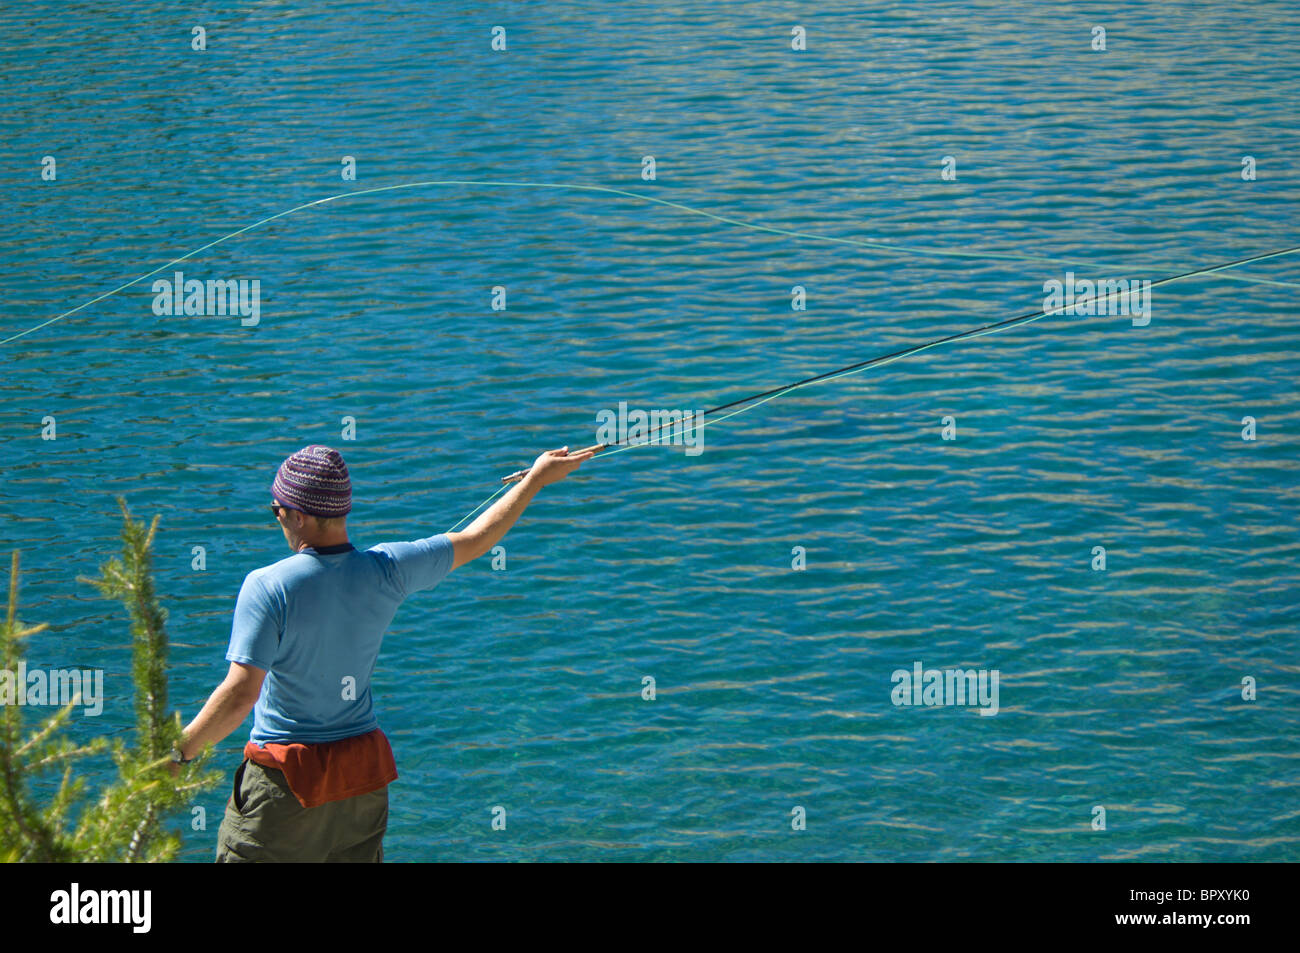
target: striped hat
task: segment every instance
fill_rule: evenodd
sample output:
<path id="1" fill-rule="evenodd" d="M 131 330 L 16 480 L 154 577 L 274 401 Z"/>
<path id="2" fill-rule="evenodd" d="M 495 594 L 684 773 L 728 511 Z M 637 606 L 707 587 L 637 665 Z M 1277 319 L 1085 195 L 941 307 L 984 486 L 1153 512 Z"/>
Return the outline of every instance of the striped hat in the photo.
<path id="1" fill-rule="evenodd" d="M 308 514 L 326 518 L 343 516 L 351 511 L 351 484 L 346 464 L 338 451 L 321 445 L 310 445 L 288 457 L 280 466 L 272 486 L 272 494 L 280 503 Z"/>

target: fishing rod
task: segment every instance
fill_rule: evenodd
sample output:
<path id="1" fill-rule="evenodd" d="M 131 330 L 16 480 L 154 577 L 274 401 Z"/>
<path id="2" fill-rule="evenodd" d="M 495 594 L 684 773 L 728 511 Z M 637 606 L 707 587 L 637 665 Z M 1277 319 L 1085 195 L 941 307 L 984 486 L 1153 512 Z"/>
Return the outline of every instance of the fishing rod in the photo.
<path id="1" fill-rule="evenodd" d="M 895 361 L 941 345 L 1012 329 L 1078 306 L 1078 301 L 1057 308 L 1040 310 L 954 334 L 815 375 L 798 381 L 744 397 L 706 410 L 696 416 L 695 421 L 737 407 L 742 408 L 711 422 L 716 423 L 803 387 L 858 373 L 872 367 Z M 1300 250 L 1299 245 L 1214 266 L 1208 266 L 1150 282 L 1149 288 L 1153 288 L 1251 263 L 1295 253 Z M 652 436 L 668 426 L 676 426 L 676 420 L 660 425 L 635 443 L 629 443 L 624 440 L 595 445 L 576 452 L 601 454 L 608 450 L 619 452 L 650 443 Z M 510 484 L 523 479 L 532 468 L 525 468 L 500 479 L 502 484 Z M 1109 292 L 1100 298 L 1090 299 L 1096 302 L 1121 294 L 1131 294 L 1131 288 Z M 706 421 L 692 425 L 691 431 L 706 426 Z"/>
<path id="2" fill-rule="evenodd" d="M 280 211 L 222 236 L 25 330 L 0 338 L 1 347 L 62 320 L 220 244 L 307 209 L 376 194 L 433 187 L 475 187 L 573 190 L 614 195 L 665 206 L 737 227 L 782 236 L 858 246 L 891 253 L 946 257 L 986 258 L 1012 261 L 1061 263 L 1047 258 L 986 251 L 919 247 L 802 232 L 732 218 L 652 196 L 614 188 L 566 183 L 545 183 L 484 180 L 424 180 L 351 191 L 317 199 Z M 1072 305 L 1012 318 L 857 363 L 733 401 L 702 412 L 697 419 L 739 407 L 714 420 L 693 424 L 691 430 L 735 416 L 794 390 L 892 362 L 937 346 L 1017 327 L 1064 310 Z M 1300 251 L 1300 245 L 1274 252 L 1187 272 L 1152 282 L 1150 288 Z M 635 443 L 599 444 L 585 449 L 608 456 L 648 443 L 649 435 Z M 530 471 L 526 468 L 502 479 L 502 486 L 456 525 L 464 523 L 510 484 L 519 480 Z M 1293 288 L 1292 282 L 1242 275 L 1227 275 L 1232 279 Z M 1103 267 L 1120 267 L 1106 263 L 1075 260 L 1076 264 Z M 1111 291 L 1103 300 L 1120 293 Z M 655 434 L 668 424 L 655 428 Z"/>

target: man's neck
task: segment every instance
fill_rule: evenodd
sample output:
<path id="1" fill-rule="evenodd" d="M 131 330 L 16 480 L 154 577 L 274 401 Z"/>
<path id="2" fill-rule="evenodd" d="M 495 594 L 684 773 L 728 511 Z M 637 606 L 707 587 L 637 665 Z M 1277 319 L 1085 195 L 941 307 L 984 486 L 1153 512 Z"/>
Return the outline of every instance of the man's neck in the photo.
<path id="1" fill-rule="evenodd" d="M 346 533 L 313 538 L 309 540 L 304 540 L 299 543 L 297 551 L 301 552 L 306 549 L 310 548 L 318 550 L 331 547 L 350 544 Z"/>

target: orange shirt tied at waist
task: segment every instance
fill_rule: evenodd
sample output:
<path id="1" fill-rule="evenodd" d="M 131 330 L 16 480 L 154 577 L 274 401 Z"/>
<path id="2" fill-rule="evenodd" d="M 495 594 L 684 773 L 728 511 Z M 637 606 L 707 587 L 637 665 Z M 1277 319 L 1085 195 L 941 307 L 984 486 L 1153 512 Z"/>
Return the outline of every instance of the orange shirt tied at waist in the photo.
<path id="1" fill-rule="evenodd" d="M 245 744 L 244 757 L 257 764 L 282 771 L 289 787 L 303 807 L 308 808 L 374 791 L 394 781 L 398 776 L 390 744 L 381 730 L 377 728 L 368 733 L 332 742 L 307 744 L 267 742 L 262 748 L 250 740 Z"/>

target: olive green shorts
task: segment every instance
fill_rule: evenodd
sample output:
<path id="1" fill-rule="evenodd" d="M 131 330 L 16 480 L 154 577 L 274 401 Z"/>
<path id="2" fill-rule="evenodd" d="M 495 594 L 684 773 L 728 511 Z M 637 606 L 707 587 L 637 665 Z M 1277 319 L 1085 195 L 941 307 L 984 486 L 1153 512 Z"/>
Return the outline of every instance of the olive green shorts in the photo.
<path id="1" fill-rule="evenodd" d="M 292 793 L 282 771 L 245 760 L 235 773 L 233 788 L 219 832 L 216 856 L 217 863 L 262 862 L 383 862 L 383 842 L 388 817 L 387 785 L 373 792 L 305 809 Z"/>

